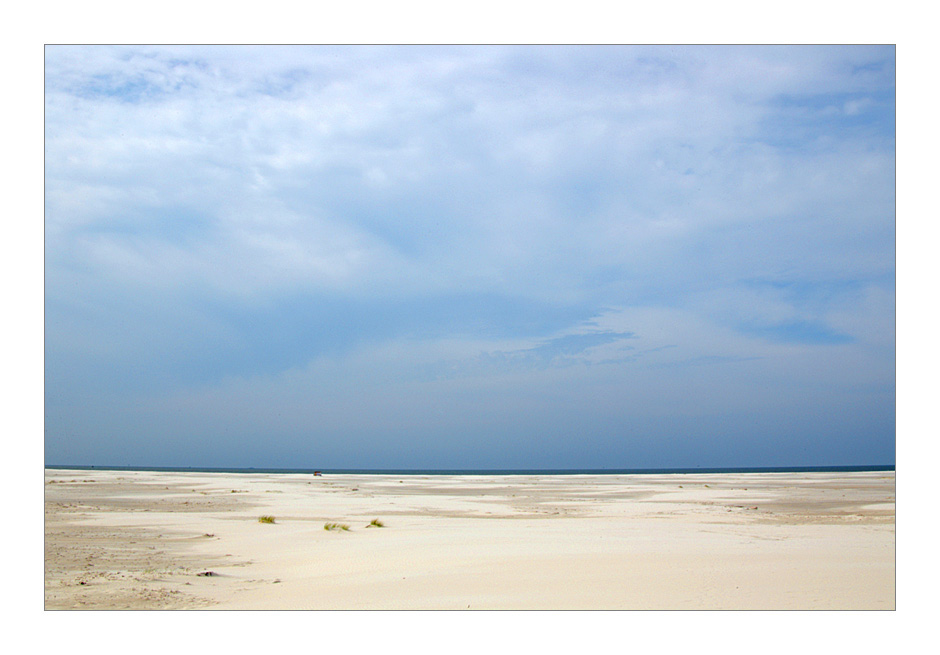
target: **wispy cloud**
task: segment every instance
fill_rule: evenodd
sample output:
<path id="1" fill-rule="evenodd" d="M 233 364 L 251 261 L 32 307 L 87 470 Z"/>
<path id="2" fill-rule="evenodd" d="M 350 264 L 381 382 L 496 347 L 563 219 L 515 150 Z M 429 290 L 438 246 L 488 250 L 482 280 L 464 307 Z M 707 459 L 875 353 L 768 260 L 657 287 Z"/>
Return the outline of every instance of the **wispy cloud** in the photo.
<path id="1" fill-rule="evenodd" d="M 360 390 L 379 407 L 394 397 L 419 415 L 421 402 L 401 398 L 386 386 L 407 380 L 427 403 L 446 396 L 449 415 L 415 433 L 446 434 L 484 397 L 506 404 L 506 433 L 537 434 L 545 424 L 507 409 L 527 395 L 509 380 L 542 390 L 543 406 L 568 407 L 573 417 L 604 416 L 594 433 L 597 462 L 614 455 L 631 413 L 611 400 L 658 389 L 696 413 L 712 415 L 729 402 L 711 391 L 678 392 L 683 362 L 697 362 L 731 392 L 739 383 L 725 378 L 729 362 L 750 385 L 794 385 L 803 377 L 827 381 L 833 422 L 846 417 L 847 369 L 871 385 L 893 386 L 894 210 L 894 48 L 886 47 L 49 47 L 46 51 L 46 321 L 47 451 L 51 457 L 107 458 L 105 444 L 89 436 L 108 425 L 115 404 L 171 409 L 176 397 L 206 398 L 204 413 L 173 429 L 202 434 L 245 403 L 262 404 L 271 389 L 292 398 L 325 375 L 333 405 L 349 408 Z M 382 410 L 346 417 L 346 428 L 381 443 Z M 283 444 L 302 444 L 304 410 L 280 406 Z M 866 453 L 893 453 L 893 434 L 872 431 Z M 885 426 L 894 411 L 888 392 L 872 408 Z M 149 420 L 126 408 L 125 436 Z M 305 445 L 310 457 L 343 449 Z M 182 461 L 184 449 L 169 448 L 164 461 Z M 80 403 L 87 420 L 73 423 L 72 409 Z M 654 433 L 652 418 L 629 434 Z M 761 411 L 759 397 L 741 416 Z M 790 390 L 791 408 L 804 398 Z"/>

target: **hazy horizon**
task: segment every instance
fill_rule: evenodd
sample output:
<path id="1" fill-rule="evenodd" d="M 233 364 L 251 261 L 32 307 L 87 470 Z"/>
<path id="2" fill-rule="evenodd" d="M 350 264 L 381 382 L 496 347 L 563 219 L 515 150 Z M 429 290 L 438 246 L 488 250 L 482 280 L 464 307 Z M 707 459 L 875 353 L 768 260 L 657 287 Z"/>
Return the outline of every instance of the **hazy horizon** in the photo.
<path id="1" fill-rule="evenodd" d="M 894 46 L 530 47 L 47 46 L 45 50 L 45 462 L 75 465 L 359 469 L 603 469 L 893 465 L 895 461 L 895 50 Z"/>

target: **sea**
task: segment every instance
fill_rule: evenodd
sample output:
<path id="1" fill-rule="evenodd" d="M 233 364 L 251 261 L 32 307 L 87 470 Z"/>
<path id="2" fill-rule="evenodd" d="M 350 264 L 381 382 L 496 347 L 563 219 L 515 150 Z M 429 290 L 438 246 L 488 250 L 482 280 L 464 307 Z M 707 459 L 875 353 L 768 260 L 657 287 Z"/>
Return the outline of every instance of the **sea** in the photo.
<path id="1" fill-rule="evenodd" d="M 756 467 L 723 467 L 659 468 L 561 469 L 355 469 L 269 468 L 187 467 L 76 465 L 46 464 L 46 469 L 165 472 L 228 473 L 301 474 L 366 474 L 403 476 L 456 475 L 478 476 L 537 475 L 639 475 L 749 473 L 799 473 L 876 472 L 895 471 L 895 465 L 827 466 Z"/>

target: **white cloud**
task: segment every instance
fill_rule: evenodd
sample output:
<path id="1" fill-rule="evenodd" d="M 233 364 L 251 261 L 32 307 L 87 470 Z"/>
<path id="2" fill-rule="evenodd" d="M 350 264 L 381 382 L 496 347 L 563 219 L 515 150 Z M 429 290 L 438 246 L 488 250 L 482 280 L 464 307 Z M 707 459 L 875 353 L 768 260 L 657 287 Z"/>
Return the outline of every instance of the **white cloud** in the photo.
<path id="1" fill-rule="evenodd" d="M 244 240 L 227 216 L 255 213 L 259 218 L 252 238 L 269 251 L 282 237 L 273 225 L 267 235 L 261 207 L 271 206 L 274 222 L 286 193 L 297 197 L 290 211 L 362 241 L 380 240 L 400 257 L 385 257 L 386 275 L 419 286 L 429 277 L 453 277 L 442 258 L 467 273 L 453 283 L 517 274 L 506 261 L 522 262 L 526 270 L 547 255 L 552 268 L 538 273 L 556 277 L 582 257 L 612 265 L 622 263 L 625 251 L 643 250 L 730 222 L 748 222 L 810 212 L 822 205 L 854 204 L 853 222 L 890 207 L 890 190 L 878 185 L 894 158 L 890 152 L 861 152 L 851 145 L 831 152 L 797 154 L 755 144 L 769 101 L 779 93 L 849 91 L 870 86 L 871 75 L 845 75 L 846 67 L 871 55 L 850 49 L 589 49 L 538 50 L 553 64 L 533 73 L 524 50 L 489 48 L 455 50 L 231 48 L 51 49 L 47 57 L 48 227 L 54 231 L 89 222 L 110 225 L 130 208 L 182 205 L 217 217 L 220 241 Z M 375 247 L 325 246 L 332 238 L 317 231 L 290 233 L 299 250 L 334 253 L 331 269 L 346 267 Z M 293 283 L 295 266 L 272 267 L 264 255 L 257 260 L 274 286 Z M 417 252 L 405 253 L 374 220 L 427 244 Z M 91 91 L 96 85 L 130 93 L 135 102 Z M 381 215 L 385 202 L 412 213 L 393 219 Z M 576 193 L 571 201 L 588 209 L 573 210 L 563 193 Z M 561 294 L 578 280 L 558 279 Z M 596 74 L 584 78 L 581 66 L 599 67 Z M 261 92 L 272 86 L 284 92 L 273 95 Z M 287 262 L 301 259 L 282 250 Z"/>
<path id="2" fill-rule="evenodd" d="M 293 427 L 326 414 L 323 425 L 340 428 L 362 393 L 410 426 L 420 422 L 422 393 L 441 402 L 474 397 L 452 413 L 469 421 L 484 400 L 509 409 L 508 398 L 559 398 L 558 407 L 577 404 L 619 417 L 618 398 L 631 410 L 666 411 L 686 370 L 700 409 L 725 392 L 725 407 L 738 407 L 813 376 L 831 386 L 890 379 L 893 291 L 894 146 L 887 103 L 893 94 L 893 48 L 412 48 L 50 47 L 46 59 L 46 270 L 50 352 L 75 359 L 75 378 L 90 377 L 96 342 L 108 342 L 127 360 L 150 361 L 219 344 L 218 372 L 195 381 L 190 368 L 166 366 L 169 394 L 153 400 L 155 411 L 184 405 L 217 417 L 259 406 L 258 426 L 282 410 Z M 825 352 L 807 343 L 781 343 L 741 330 L 796 322 L 852 336 L 855 342 Z M 284 356 L 268 368 L 250 358 L 276 350 L 252 323 L 257 318 L 333 344 Z M 385 321 L 417 298 L 415 313 L 394 330 L 378 324 L 356 340 L 341 333 L 354 321 Z M 465 298 L 493 308 L 480 319 L 493 333 L 469 337 L 478 324 L 465 319 L 479 308 Z M 552 315 L 527 322 L 507 317 L 514 304 Z M 636 334 L 603 343 L 563 339 L 601 333 Z M 360 305 L 385 308 L 367 316 L 353 313 Z M 377 409 L 362 424 L 381 425 Z M 461 310 L 459 330 L 446 313 Z M 121 334 L 122 311 L 131 327 Z M 786 291 L 792 282 L 810 291 Z"/>

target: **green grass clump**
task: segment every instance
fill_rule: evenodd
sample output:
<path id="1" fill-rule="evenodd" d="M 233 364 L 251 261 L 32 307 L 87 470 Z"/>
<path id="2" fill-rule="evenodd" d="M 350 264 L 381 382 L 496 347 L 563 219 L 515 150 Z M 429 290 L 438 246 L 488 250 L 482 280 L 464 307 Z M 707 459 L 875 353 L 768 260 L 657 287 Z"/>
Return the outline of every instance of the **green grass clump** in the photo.
<path id="1" fill-rule="evenodd" d="M 383 522 L 376 518 L 371 521 L 369 525 L 365 526 L 368 528 L 371 527 L 385 527 Z"/>
<path id="2" fill-rule="evenodd" d="M 259 517 L 258 522 L 261 523 L 274 524 L 275 522 L 275 517 L 273 516 L 264 515 L 264 516 Z"/>
<path id="3" fill-rule="evenodd" d="M 331 523 L 326 523 L 323 528 L 328 531 L 333 531 L 338 530 L 347 531 L 351 530 L 347 524 Z"/>

